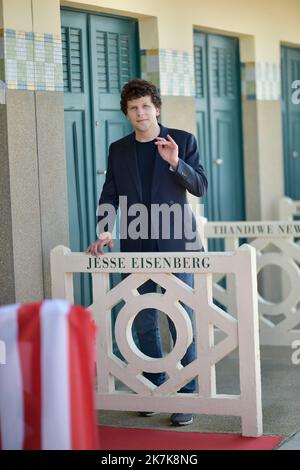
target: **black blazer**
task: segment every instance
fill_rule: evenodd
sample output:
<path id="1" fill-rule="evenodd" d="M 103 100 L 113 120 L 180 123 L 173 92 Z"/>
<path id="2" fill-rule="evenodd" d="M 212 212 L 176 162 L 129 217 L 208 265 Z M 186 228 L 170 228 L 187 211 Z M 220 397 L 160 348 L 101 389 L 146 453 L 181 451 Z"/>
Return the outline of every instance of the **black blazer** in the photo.
<path id="1" fill-rule="evenodd" d="M 178 204 L 182 210 L 186 204 L 186 216 L 182 218 L 182 236 L 177 240 L 174 231 L 174 220 L 170 219 L 170 239 L 163 239 L 161 228 L 155 231 L 159 252 L 170 251 L 203 251 L 202 244 L 196 228 L 196 223 L 194 215 L 188 204 L 187 191 L 198 197 L 202 197 L 207 188 L 207 180 L 202 166 L 200 162 L 196 139 L 193 135 L 185 131 L 174 129 L 169 129 L 161 125 L 160 137 L 166 137 L 169 133 L 179 147 L 179 163 L 176 171 L 171 171 L 168 163 L 162 159 L 157 150 L 152 183 L 151 204 L 167 204 L 169 207 L 174 204 Z M 127 196 L 127 206 L 142 202 L 142 189 L 139 175 L 135 145 L 135 132 L 111 144 L 109 149 L 108 164 L 106 178 L 98 204 L 112 204 L 117 211 L 119 207 L 119 196 Z M 130 252 L 139 252 L 141 248 L 141 238 L 135 240 L 128 238 L 121 240 L 121 251 Z M 135 217 L 126 217 L 121 207 L 121 227 L 128 226 Z M 185 235 L 184 225 L 188 225 L 194 235 L 193 239 L 190 234 Z M 186 243 L 194 241 L 193 249 L 187 248 Z M 112 227 L 106 226 L 105 231 Z M 98 217 L 98 222 L 104 217 Z"/>

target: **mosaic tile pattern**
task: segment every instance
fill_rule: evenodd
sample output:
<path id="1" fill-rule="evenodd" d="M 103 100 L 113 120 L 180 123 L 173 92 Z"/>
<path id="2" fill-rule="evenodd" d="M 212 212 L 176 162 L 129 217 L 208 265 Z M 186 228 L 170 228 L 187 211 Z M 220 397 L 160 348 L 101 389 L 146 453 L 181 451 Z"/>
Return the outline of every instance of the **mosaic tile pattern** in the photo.
<path id="1" fill-rule="evenodd" d="M 160 82 L 161 92 L 163 95 L 182 96 L 195 96 L 194 62 L 192 55 L 184 52 L 166 49 L 160 49 Z"/>
<path id="2" fill-rule="evenodd" d="M 55 36 L 51 34 L 44 34 L 29 32 L 22 32 L 9 29 L 5 29 L 3 37 L 4 41 L 3 54 L 5 71 L 4 75 L 7 89 L 50 91 L 63 91 L 61 40 L 59 36 Z M 0 53 L 0 62 L 1 60 L 1 51 Z"/>
<path id="3" fill-rule="evenodd" d="M 0 88 L 3 88 L 4 84 L 5 76 L 4 57 L 4 30 L 2 29 L 0 29 Z"/>
<path id="4" fill-rule="evenodd" d="M 280 70 L 280 66 L 276 64 L 267 63 L 263 62 L 256 63 L 256 92 L 257 100 L 279 100 L 281 95 Z"/>
<path id="5" fill-rule="evenodd" d="M 250 62 L 248 63 L 241 63 L 242 96 L 244 100 L 279 100 L 281 95 L 280 72 L 280 67 L 278 64 L 274 64 L 263 62 Z"/>
<path id="6" fill-rule="evenodd" d="M 241 86 L 242 98 L 245 100 L 256 100 L 256 93 L 255 70 L 255 64 L 254 62 L 251 62 L 247 63 L 241 63 Z"/>
<path id="7" fill-rule="evenodd" d="M 162 95 L 177 96 L 195 96 L 195 90 L 193 58 L 194 57 L 186 52 L 166 49 L 148 49 L 146 50 L 141 50 L 141 62 L 142 78 L 143 78 L 152 82 L 157 86 L 158 86 Z"/>
<path id="8" fill-rule="evenodd" d="M 10 29 L 0 29 L 0 90 L 5 88 L 23 90 L 56 91 L 63 91 L 63 81 L 62 58 L 61 37 L 50 34 L 17 31 Z M 160 49 L 147 49 L 141 50 L 141 74 L 143 78 L 152 82 L 159 88 L 162 95 L 177 96 L 195 96 L 195 85 L 193 56 L 185 52 L 162 48 Z M 246 100 L 280 100 L 280 65 L 262 62 L 241 63 L 242 97 Z"/>
<path id="9" fill-rule="evenodd" d="M 141 71 L 141 79 L 147 80 L 151 82 L 160 89 L 159 70 L 159 49 L 144 49 L 140 51 Z"/>

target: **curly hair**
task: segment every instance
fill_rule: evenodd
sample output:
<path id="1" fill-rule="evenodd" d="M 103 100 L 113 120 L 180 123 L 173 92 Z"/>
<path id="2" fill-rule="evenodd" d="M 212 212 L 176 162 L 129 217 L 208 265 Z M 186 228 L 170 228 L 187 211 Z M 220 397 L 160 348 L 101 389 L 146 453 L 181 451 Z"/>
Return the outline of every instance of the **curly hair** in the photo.
<path id="1" fill-rule="evenodd" d="M 156 108 L 161 108 L 161 98 L 157 89 L 154 84 L 143 79 L 135 78 L 126 83 L 123 88 L 121 94 L 121 102 L 120 100 L 121 111 L 127 116 L 127 107 L 128 101 L 142 97 L 146 96 L 150 96 L 152 102 Z"/>

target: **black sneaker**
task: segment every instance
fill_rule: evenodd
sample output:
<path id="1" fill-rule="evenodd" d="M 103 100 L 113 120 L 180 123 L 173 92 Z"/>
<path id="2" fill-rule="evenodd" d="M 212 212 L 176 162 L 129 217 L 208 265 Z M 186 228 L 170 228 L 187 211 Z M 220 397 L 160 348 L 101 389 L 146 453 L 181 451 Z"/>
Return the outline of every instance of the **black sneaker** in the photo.
<path id="1" fill-rule="evenodd" d="M 149 417 L 159 414 L 159 412 L 143 411 L 144 412 L 139 412 L 139 416 L 144 417 Z"/>
<path id="2" fill-rule="evenodd" d="M 171 415 L 170 420 L 172 425 L 175 426 L 183 426 L 188 425 L 193 423 L 193 415 L 188 413 L 175 413 Z"/>

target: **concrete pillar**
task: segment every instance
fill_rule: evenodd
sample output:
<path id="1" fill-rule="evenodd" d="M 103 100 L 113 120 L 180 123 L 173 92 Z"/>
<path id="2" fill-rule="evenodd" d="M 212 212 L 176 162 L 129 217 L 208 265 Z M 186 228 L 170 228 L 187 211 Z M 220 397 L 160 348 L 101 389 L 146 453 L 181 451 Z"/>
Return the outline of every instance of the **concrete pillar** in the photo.
<path id="1" fill-rule="evenodd" d="M 0 303 L 34 301 L 50 295 L 49 250 L 57 244 L 68 244 L 68 218 L 66 169 L 64 144 L 63 91 L 61 56 L 60 23 L 60 5 L 58 0 L 2 0 L 0 6 L 2 22 L 0 34 L 3 38 L 2 77 L 0 72 L 1 87 L 0 112 L 3 118 L 0 122 L 1 170 L 1 218 L 4 222 L 1 227 L 1 250 Z"/>
<path id="2" fill-rule="evenodd" d="M 284 193 L 284 180 L 281 113 L 280 92 L 280 45 L 276 37 L 265 37 L 241 36 L 240 41 L 241 64 L 242 74 L 242 95 L 244 158 L 244 167 L 246 202 L 246 212 L 248 220 L 271 220 L 277 218 L 278 202 Z M 268 48 L 263 47 L 267 41 Z"/>

